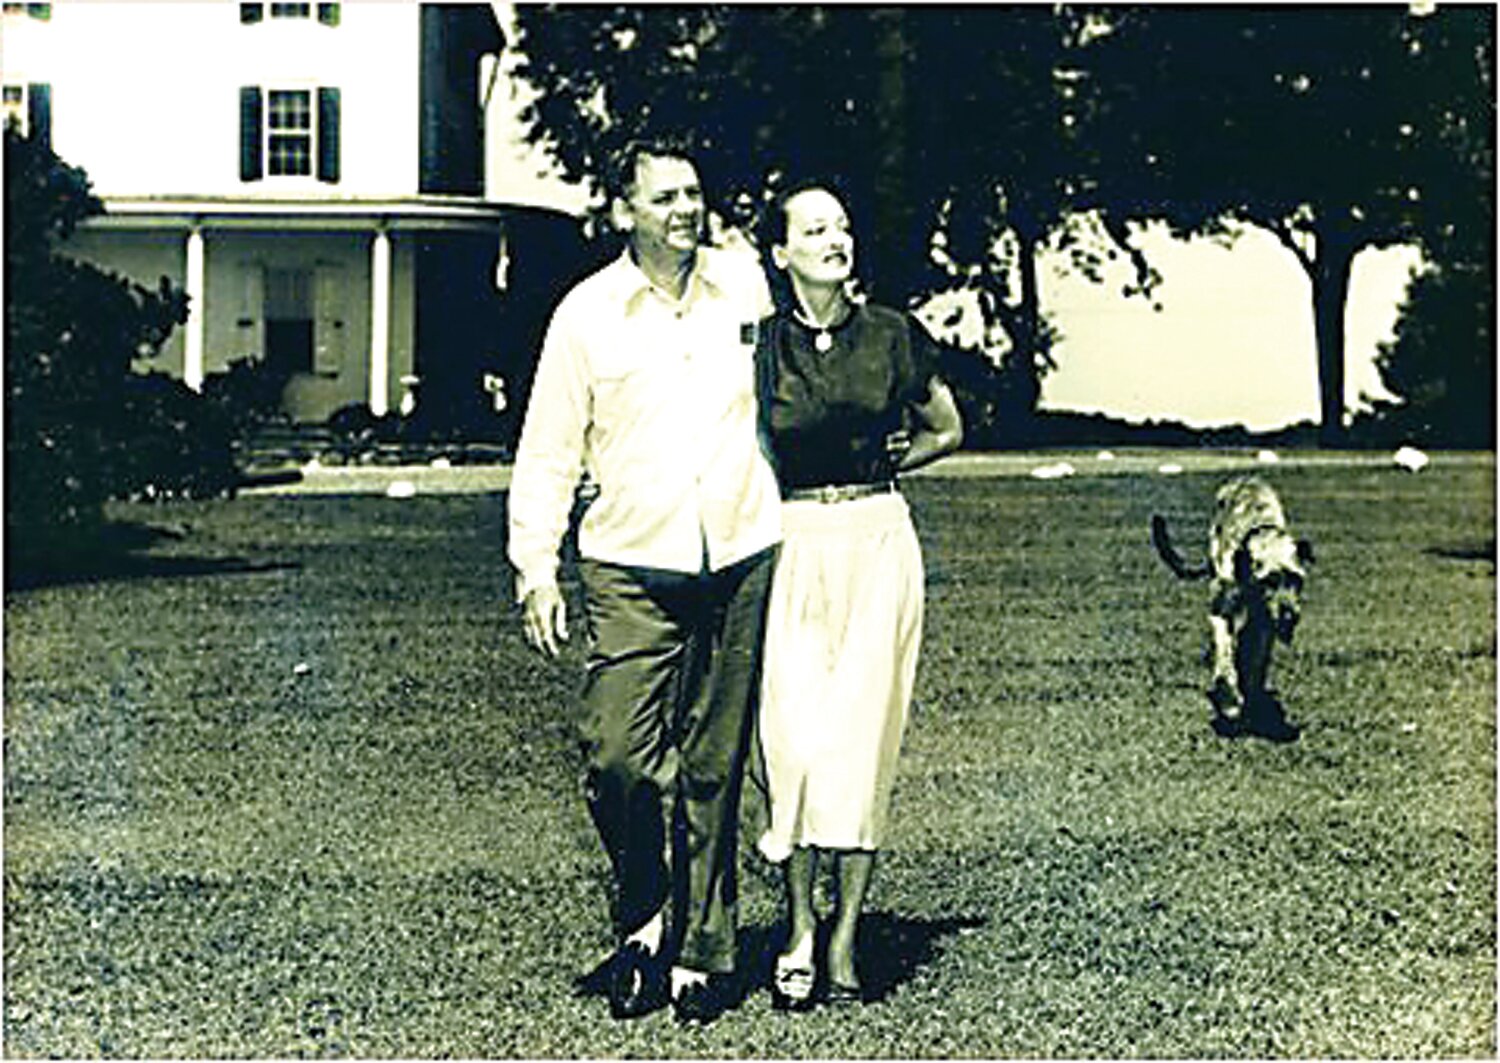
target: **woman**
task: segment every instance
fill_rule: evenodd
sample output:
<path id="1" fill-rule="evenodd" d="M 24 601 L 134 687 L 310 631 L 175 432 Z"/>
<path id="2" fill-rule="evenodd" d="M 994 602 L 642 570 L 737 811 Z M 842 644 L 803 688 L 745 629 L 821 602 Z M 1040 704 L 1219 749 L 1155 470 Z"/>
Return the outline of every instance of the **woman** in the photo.
<path id="1" fill-rule="evenodd" d="M 770 825 L 758 845 L 767 859 L 783 864 L 790 936 L 774 968 L 773 1005 L 798 1011 L 811 1005 L 816 983 L 813 887 L 819 853 L 831 853 L 837 872 L 837 903 L 826 955 L 828 1000 L 841 1003 L 863 999 L 855 958 L 856 927 L 880 844 L 915 674 L 923 610 L 923 562 L 906 503 L 895 487 L 896 472 L 917 468 L 958 447 L 962 424 L 950 391 L 935 374 L 936 350 L 920 325 L 907 315 L 851 296 L 855 246 L 846 209 L 829 187 L 810 183 L 790 189 L 773 203 L 762 245 L 768 246 L 772 280 L 784 280 L 782 308 L 761 327 L 756 358 L 762 432 L 782 488 L 783 543 L 772 584 L 763 668 L 760 739 L 770 803 Z"/>

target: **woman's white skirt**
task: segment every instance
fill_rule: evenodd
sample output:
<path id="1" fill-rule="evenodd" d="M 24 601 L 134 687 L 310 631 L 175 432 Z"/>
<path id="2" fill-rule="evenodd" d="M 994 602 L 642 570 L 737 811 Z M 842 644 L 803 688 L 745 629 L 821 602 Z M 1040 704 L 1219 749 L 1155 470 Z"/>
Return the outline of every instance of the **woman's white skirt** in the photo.
<path id="1" fill-rule="evenodd" d="M 876 849 L 881 844 L 896 765 L 914 684 L 922 626 L 924 583 L 921 552 L 905 499 L 895 492 L 841 502 L 793 501 L 783 502 L 783 539 L 770 593 L 765 641 L 759 731 L 770 801 L 770 826 L 757 845 L 768 859 L 780 863 L 799 845 L 838 849 Z"/>

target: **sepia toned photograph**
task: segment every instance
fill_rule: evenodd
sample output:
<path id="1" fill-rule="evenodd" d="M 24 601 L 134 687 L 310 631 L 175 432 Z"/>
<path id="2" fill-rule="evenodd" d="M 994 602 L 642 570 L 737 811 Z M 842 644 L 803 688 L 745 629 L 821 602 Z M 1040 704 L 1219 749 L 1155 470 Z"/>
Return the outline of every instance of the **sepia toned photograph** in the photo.
<path id="1" fill-rule="evenodd" d="M 64 0 L 0 5 L 4 276 L 3 1054 L 8 1058 L 213 1059 L 1491 1059 L 1497 1055 L 1495 9 L 1493 4 L 658 4 Z"/>

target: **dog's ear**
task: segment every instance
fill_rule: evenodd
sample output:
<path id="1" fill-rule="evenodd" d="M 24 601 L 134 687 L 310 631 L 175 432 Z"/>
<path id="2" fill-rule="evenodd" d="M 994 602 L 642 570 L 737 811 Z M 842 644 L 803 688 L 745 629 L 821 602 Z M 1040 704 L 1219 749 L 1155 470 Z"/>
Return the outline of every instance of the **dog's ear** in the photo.
<path id="1" fill-rule="evenodd" d="M 1250 555 L 1248 549 L 1242 545 L 1235 550 L 1233 557 L 1233 570 L 1236 583 L 1242 586 L 1248 585 L 1252 577 L 1252 568 Z"/>
<path id="2" fill-rule="evenodd" d="M 1309 565 L 1315 562 L 1315 558 L 1312 543 L 1307 539 L 1303 538 L 1296 541 L 1296 552 L 1298 560 L 1304 565 Z"/>

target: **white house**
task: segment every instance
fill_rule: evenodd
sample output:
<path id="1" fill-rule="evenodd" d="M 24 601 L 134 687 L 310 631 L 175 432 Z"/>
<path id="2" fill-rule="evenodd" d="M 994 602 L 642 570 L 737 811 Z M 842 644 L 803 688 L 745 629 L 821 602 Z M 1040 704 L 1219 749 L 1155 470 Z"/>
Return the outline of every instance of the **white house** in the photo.
<path id="1" fill-rule="evenodd" d="M 486 199 L 484 105 L 504 40 L 490 5 L 362 0 L 343 3 L 247 3 L 228 0 L 67 0 L 52 4 L 4 3 L 0 26 L 0 72 L 5 110 L 24 127 L 46 136 L 62 160 L 85 169 L 106 209 L 67 244 L 65 249 L 153 288 L 163 275 L 190 295 L 190 319 L 148 368 L 164 369 L 194 386 L 241 357 L 262 359 L 290 373 L 283 404 L 295 420 L 316 421 L 349 404 L 364 403 L 377 415 L 396 409 L 416 378 L 424 393 L 476 394 L 495 357 L 496 322 L 504 304 L 506 207 Z"/>

